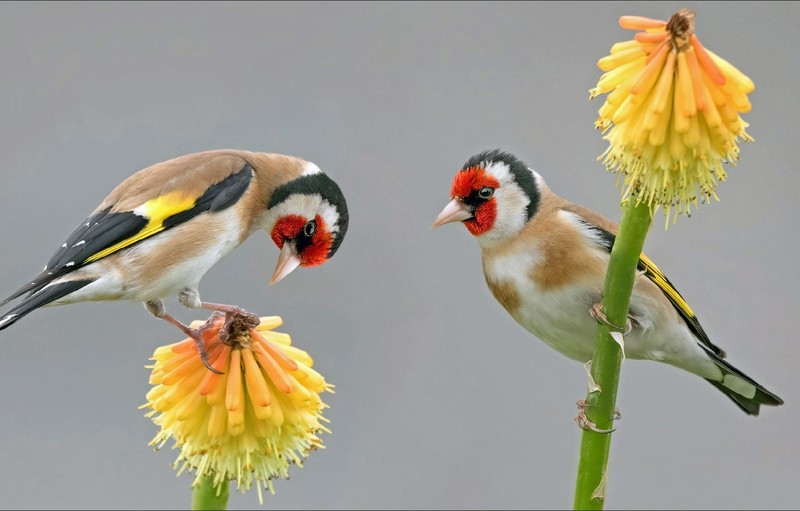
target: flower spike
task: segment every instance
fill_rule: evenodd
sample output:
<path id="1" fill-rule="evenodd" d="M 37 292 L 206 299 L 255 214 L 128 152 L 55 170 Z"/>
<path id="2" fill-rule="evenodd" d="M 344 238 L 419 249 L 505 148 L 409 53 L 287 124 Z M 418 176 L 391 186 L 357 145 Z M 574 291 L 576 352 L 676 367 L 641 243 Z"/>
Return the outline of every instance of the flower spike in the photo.
<path id="1" fill-rule="evenodd" d="M 288 466 L 293 463 L 299 465 L 312 449 L 324 448 L 318 433 L 329 432 L 322 412 L 327 407 L 320 398 L 320 393 L 332 391 L 332 387 L 312 367 L 313 361 L 307 353 L 292 346 L 288 335 L 272 331 L 283 322 L 279 317 L 263 317 L 255 328 L 237 328 L 238 336 L 224 341 L 218 337 L 226 316 L 217 313 L 210 318 L 203 336 L 210 363 L 221 375 L 208 370 L 197 355 L 197 348 L 193 338 L 158 348 L 154 354 L 150 382 L 154 386 L 147 395 L 147 414 L 161 429 L 150 444 L 160 449 L 171 437 L 180 452 L 175 464 L 180 473 L 187 469 L 197 474 L 193 484 L 199 484 L 203 478 L 211 478 L 214 487 L 218 489 L 231 480 L 237 481 L 239 490 L 243 492 L 255 485 L 262 502 L 262 487 L 273 493 L 272 479 L 276 477 L 288 478 Z"/>
<path id="2" fill-rule="evenodd" d="M 679 213 L 690 214 L 692 205 L 716 199 L 717 184 L 727 178 L 723 163 L 736 164 L 739 158 L 738 142 L 752 140 L 745 130 L 749 126 L 739 115 L 750 111 L 751 105 L 746 95 L 754 91 L 753 81 L 728 62 L 703 46 L 695 33 L 694 12 L 683 9 L 666 21 L 636 16 L 624 16 L 619 19 L 621 28 L 639 31 L 632 40 L 613 44 L 609 55 L 598 60 L 598 66 L 604 73 L 590 93 L 590 99 L 607 93 L 606 101 L 599 110 L 596 127 L 604 132 L 610 145 L 600 158 L 608 170 L 624 174 L 623 201 L 632 198 L 638 203 L 647 203 L 653 212 L 662 205 L 668 218 L 674 208 L 675 219 Z"/>

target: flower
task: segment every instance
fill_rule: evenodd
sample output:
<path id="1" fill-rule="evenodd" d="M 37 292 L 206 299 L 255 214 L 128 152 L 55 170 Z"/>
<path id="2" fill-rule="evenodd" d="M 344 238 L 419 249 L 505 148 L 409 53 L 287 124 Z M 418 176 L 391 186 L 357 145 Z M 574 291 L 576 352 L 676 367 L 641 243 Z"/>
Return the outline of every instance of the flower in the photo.
<path id="1" fill-rule="evenodd" d="M 330 432 L 323 424 L 329 422 L 321 415 L 326 406 L 320 398 L 320 393 L 333 390 L 321 375 L 312 369 L 313 361 L 307 353 L 291 345 L 290 335 L 272 331 L 283 323 L 280 317 L 261 317 L 259 326 L 241 329 L 225 343 L 218 338 L 225 317 L 223 313 L 214 313 L 202 330 L 210 364 L 224 374 L 217 374 L 208 370 L 201 361 L 194 340 L 190 339 L 155 349 L 150 382 L 154 387 L 147 393 L 147 403 L 140 408 L 151 409 L 147 414 L 161 429 L 150 444 L 160 449 L 171 437 L 180 453 L 174 464 L 179 476 L 187 467 L 196 474 L 193 486 L 204 476 L 210 476 L 216 488 L 234 479 L 242 493 L 256 484 L 259 500 L 263 503 L 261 486 L 275 494 L 271 479 L 275 477 L 287 478 L 290 462 L 300 466 L 311 450 L 324 447 L 318 435 L 321 431 Z"/>
<path id="2" fill-rule="evenodd" d="M 619 21 L 621 28 L 639 31 L 633 39 L 613 45 L 609 55 L 598 60 L 598 67 L 605 72 L 590 93 L 590 99 L 608 93 L 595 125 L 606 134 L 609 146 L 600 158 L 608 170 L 625 174 L 623 200 L 631 196 L 651 206 L 652 212 L 661 204 L 667 214 L 676 206 L 675 217 L 679 212 L 690 214 L 692 204 L 697 205 L 699 196 L 706 202 L 716 195 L 717 184 L 726 178 L 723 162 L 735 164 L 739 158 L 738 140 L 753 140 L 744 129 L 749 126 L 738 114 L 750 112 L 751 104 L 746 95 L 754 90 L 753 82 L 731 64 L 703 46 L 694 32 L 694 12 L 684 9 L 672 16 L 669 22 L 635 16 L 622 16 Z"/>

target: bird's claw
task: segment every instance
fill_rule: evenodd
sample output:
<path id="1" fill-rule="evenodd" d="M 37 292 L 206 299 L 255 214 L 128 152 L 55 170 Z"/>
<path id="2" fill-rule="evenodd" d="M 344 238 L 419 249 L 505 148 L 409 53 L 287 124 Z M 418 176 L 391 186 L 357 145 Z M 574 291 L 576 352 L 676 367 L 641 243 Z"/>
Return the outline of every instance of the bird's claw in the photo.
<path id="1" fill-rule="evenodd" d="M 599 323 L 604 324 L 614 331 L 621 332 L 626 337 L 632 330 L 632 321 L 627 317 L 625 328 L 620 327 L 611 323 L 604 312 L 600 303 L 595 303 L 589 310 L 589 314 Z"/>
<path id="2" fill-rule="evenodd" d="M 586 415 L 586 408 L 589 406 L 583 398 L 576 403 L 578 408 L 579 412 L 575 419 L 576 424 L 584 431 L 591 431 L 602 434 L 609 434 L 614 432 L 617 428 L 605 429 L 597 428 L 595 423 L 588 419 Z M 621 419 L 621 413 L 617 408 L 611 420 L 617 420 Z"/>
<path id="3" fill-rule="evenodd" d="M 203 326 L 195 330 L 193 335 L 191 336 L 195 343 L 201 360 L 206 368 L 210 371 L 217 374 L 224 374 L 223 372 L 213 367 L 210 362 L 208 353 L 205 347 L 205 343 L 202 336 L 202 333 L 215 319 L 213 315 Z"/>
<path id="4" fill-rule="evenodd" d="M 199 355 L 205 367 L 212 372 L 219 374 L 225 374 L 211 366 L 203 337 L 203 333 L 209 328 L 220 320 L 222 313 L 215 313 L 202 325 L 198 328 L 192 328 L 182 323 L 172 316 L 162 311 L 160 318 L 172 324 L 178 328 L 191 338 L 195 343 Z"/>
<path id="5" fill-rule="evenodd" d="M 217 374 L 221 375 L 225 373 L 213 367 L 209 362 L 207 354 L 206 354 L 205 358 L 201 353 L 201 360 L 206 368 L 210 371 L 216 374 Z"/>

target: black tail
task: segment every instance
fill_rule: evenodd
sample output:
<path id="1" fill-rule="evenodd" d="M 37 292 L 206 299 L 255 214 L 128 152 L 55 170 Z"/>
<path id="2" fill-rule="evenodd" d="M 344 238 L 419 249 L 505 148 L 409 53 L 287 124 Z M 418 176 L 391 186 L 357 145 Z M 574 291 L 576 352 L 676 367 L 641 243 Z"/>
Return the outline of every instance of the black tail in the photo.
<path id="1" fill-rule="evenodd" d="M 50 303 L 71 293 L 95 281 L 92 279 L 84 280 L 72 280 L 50 285 L 25 298 L 22 302 L 0 318 L 0 330 L 3 330 L 34 310 Z"/>
<path id="2" fill-rule="evenodd" d="M 21 296 L 27 293 L 35 293 L 59 276 L 58 275 L 54 276 L 54 271 L 47 272 L 47 269 L 46 269 L 30 282 L 20 288 L 15 292 L 4 300 L 0 302 L 0 307 L 1 307 Z"/>
<path id="3" fill-rule="evenodd" d="M 761 405 L 776 406 L 783 404 L 783 400 L 773 393 L 769 391 L 723 359 L 709 353 L 711 357 L 723 372 L 723 381 L 707 380 L 722 392 L 747 414 L 757 416 Z"/>

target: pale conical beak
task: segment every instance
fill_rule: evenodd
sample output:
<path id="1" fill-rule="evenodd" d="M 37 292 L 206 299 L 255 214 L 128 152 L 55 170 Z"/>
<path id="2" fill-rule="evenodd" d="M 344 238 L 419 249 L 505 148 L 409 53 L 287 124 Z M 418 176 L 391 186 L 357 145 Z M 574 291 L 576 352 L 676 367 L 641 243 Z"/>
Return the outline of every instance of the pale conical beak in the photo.
<path id="1" fill-rule="evenodd" d="M 466 220 L 473 217 L 473 215 L 468 206 L 466 206 L 459 198 L 453 198 L 447 205 L 438 216 L 434 222 L 432 227 L 437 227 L 447 223 Z"/>
<path id="2" fill-rule="evenodd" d="M 293 242 L 286 240 L 280 252 L 276 267 L 269 284 L 271 285 L 276 283 L 281 280 L 299 266 L 301 262 L 298 256 Z"/>

